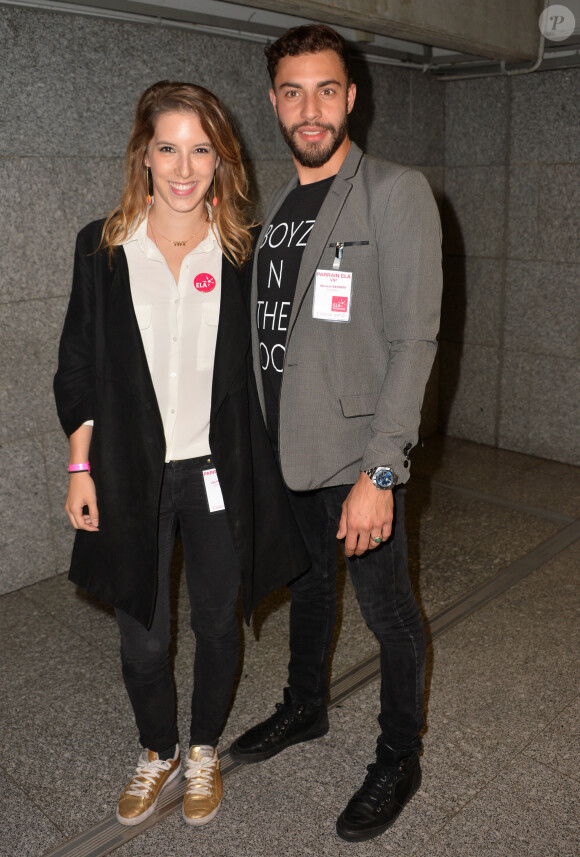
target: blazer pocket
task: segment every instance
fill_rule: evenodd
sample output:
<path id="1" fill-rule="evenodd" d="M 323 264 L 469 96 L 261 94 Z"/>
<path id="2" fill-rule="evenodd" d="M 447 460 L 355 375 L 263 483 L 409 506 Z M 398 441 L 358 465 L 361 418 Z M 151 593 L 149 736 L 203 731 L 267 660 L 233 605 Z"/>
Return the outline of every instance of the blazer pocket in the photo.
<path id="1" fill-rule="evenodd" d="M 377 254 L 376 245 L 368 243 L 355 245 L 345 242 L 343 247 L 340 265 L 341 270 L 345 271 L 360 270 L 361 267 L 368 265 L 374 266 L 376 262 L 375 258 Z M 325 269 L 333 269 L 333 265 L 337 253 L 336 242 L 332 241 L 325 248 L 318 267 Z"/>
<path id="2" fill-rule="evenodd" d="M 379 394 L 373 394 L 369 393 L 352 396 L 341 396 L 339 399 L 344 417 L 348 418 L 352 417 L 374 415 Z"/>
<path id="3" fill-rule="evenodd" d="M 349 257 L 353 258 L 366 257 L 372 256 L 376 254 L 376 245 L 367 240 L 359 241 L 343 241 L 341 260 L 344 261 Z M 331 241 L 327 246 L 326 250 L 333 250 L 336 256 L 337 248 L 337 241 Z"/>

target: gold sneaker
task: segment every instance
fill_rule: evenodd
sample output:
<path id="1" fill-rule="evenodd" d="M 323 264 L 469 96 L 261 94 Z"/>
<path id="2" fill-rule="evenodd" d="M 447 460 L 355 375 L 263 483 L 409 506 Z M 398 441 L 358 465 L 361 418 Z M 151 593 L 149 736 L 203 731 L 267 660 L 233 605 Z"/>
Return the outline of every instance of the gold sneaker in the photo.
<path id="1" fill-rule="evenodd" d="M 156 752 L 149 750 L 144 750 L 139 759 L 135 774 L 122 792 L 117 806 L 116 817 L 121 824 L 131 826 L 139 824 L 150 816 L 155 808 L 162 789 L 180 773 L 180 754 L 178 744 L 173 758 L 166 761 L 160 760 Z"/>
<path id="2" fill-rule="evenodd" d="M 204 825 L 213 819 L 218 811 L 222 796 L 222 784 L 218 754 L 215 747 L 203 746 L 192 746 L 186 761 L 185 776 L 187 781 L 183 805 L 183 818 L 187 824 L 197 826 Z"/>

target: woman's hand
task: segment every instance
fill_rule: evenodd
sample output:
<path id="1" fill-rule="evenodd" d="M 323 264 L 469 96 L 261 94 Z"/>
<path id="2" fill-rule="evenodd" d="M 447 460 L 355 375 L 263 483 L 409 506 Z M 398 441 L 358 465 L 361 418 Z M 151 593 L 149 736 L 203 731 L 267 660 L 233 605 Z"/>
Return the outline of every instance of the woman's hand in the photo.
<path id="1" fill-rule="evenodd" d="M 98 531 L 99 520 L 95 487 L 94 482 L 87 470 L 71 473 L 69 480 L 69 489 L 65 505 L 65 509 L 74 528 L 94 532 Z M 88 514 L 83 514 L 84 506 L 88 506 Z"/>

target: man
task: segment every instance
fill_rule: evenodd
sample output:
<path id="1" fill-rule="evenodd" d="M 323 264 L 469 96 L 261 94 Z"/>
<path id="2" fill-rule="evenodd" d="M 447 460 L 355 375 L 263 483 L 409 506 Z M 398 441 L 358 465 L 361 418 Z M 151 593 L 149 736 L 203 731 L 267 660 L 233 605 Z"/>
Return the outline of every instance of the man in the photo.
<path id="1" fill-rule="evenodd" d="M 261 402 L 294 512 L 313 563 L 309 571 L 291 584 L 289 681 L 275 714 L 234 741 L 230 753 L 239 763 L 266 760 L 289 746 L 327 733 L 328 662 L 336 609 L 336 539 L 344 540 L 344 553 L 364 619 L 380 643 L 382 673 L 380 727 L 376 753 L 363 784 L 337 820 L 337 832 L 344 840 L 357 841 L 377 836 L 391 824 L 419 787 L 425 648 L 422 620 L 410 586 L 407 564 L 403 485 L 409 477 L 409 452 L 417 441 L 421 401 L 436 349 L 441 287 L 439 218 L 430 188 L 421 173 L 367 157 L 349 140 L 347 120 L 356 96 L 344 40 L 323 24 L 293 28 L 266 50 L 271 81 L 270 98 L 298 175 L 273 196 L 259 241 L 253 283 L 254 360 Z"/>

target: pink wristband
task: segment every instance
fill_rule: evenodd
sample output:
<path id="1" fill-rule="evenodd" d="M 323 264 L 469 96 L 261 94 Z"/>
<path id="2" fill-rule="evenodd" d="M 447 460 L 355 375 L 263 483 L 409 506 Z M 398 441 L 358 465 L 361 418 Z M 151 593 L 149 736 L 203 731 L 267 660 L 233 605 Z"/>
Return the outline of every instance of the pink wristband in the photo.
<path id="1" fill-rule="evenodd" d="M 87 471 L 86 472 L 90 473 L 90 462 L 85 463 L 73 464 L 68 465 L 68 473 Z"/>

